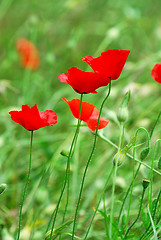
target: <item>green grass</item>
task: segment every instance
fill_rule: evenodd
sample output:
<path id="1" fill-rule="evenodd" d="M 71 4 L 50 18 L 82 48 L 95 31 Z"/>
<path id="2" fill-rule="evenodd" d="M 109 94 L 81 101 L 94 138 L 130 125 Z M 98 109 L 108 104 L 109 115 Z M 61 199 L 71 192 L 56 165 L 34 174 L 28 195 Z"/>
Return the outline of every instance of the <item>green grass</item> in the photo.
<path id="1" fill-rule="evenodd" d="M 161 38 L 160 17 L 161 1 L 149 1 L 133 1 L 82 0 L 52 1 L 34 0 L 26 1 L 0 0 L 0 7 L 0 124 L 0 183 L 7 183 L 7 189 L 0 197 L 0 239 L 9 240 L 8 233 L 14 240 L 17 233 L 20 199 L 28 169 L 30 133 L 10 119 L 9 111 L 20 108 L 23 103 L 32 106 L 36 103 L 41 111 L 48 109 L 54 110 L 58 116 L 58 123 L 52 127 L 46 127 L 34 132 L 34 136 L 31 177 L 29 182 L 22 220 L 22 239 L 27 240 L 31 231 L 33 222 L 37 220 L 34 230 L 33 240 L 44 239 L 43 235 L 52 212 L 56 205 L 60 194 L 65 172 L 67 158 L 59 154 L 64 149 L 68 151 L 74 134 L 76 121 L 71 114 L 69 108 L 60 98 L 65 97 L 69 100 L 80 97 L 70 86 L 59 82 L 57 76 L 74 65 L 86 71 L 87 65 L 80 58 L 87 55 L 99 56 L 101 52 L 110 49 L 127 49 L 131 51 L 126 65 L 119 79 L 112 82 L 111 94 L 104 107 L 102 116 L 107 117 L 110 121 L 109 125 L 102 131 L 105 136 L 117 145 L 119 141 L 119 127 L 116 120 L 116 114 L 125 92 L 131 89 L 131 97 L 129 105 L 129 118 L 125 126 L 125 145 L 133 138 L 137 129 L 143 127 L 150 131 L 161 109 L 161 88 L 149 75 L 154 64 L 161 61 Z M 85 234 L 98 199 L 112 166 L 112 159 L 116 152 L 115 148 L 99 138 L 96 149 L 89 168 L 81 202 L 76 235 L 82 239 Z M 81 127 L 76 150 L 71 163 L 71 182 L 70 199 L 68 219 L 73 218 L 83 172 L 93 144 L 94 136 L 86 127 Z M 18 38 L 27 38 L 34 42 L 40 53 L 40 67 L 29 74 L 21 67 L 15 45 Z M 132 179 L 132 160 L 126 156 L 125 163 L 118 168 L 116 180 L 114 219 L 117 219 L 123 198 Z M 111 178 L 105 193 L 105 198 L 107 218 L 103 216 L 104 206 L 102 201 L 93 223 L 88 240 L 106 240 L 105 220 L 109 222 L 111 204 L 112 182 Z M 142 179 L 150 176 L 150 170 L 142 166 L 134 183 L 130 216 L 128 226 L 134 221 L 138 213 L 140 200 L 142 192 Z M 137 240 L 145 230 L 150 220 L 147 207 L 150 190 L 146 190 L 141 215 L 135 226 L 130 232 L 134 234 L 130 239 Z M 106 87 L 98 89 L 97 95 L 89 94 L 84 96 L 84 100 L 94 104 L 99 109 L 107 91 Z M 161 121 L 159 121 L 155 129 L 151 142 L 151 148 L 148 157 L 143 161 L 150 166 L 155 141 L 160 137 Z M 161 176 L 154 172 L 153 187 L 153 199 L 157 197 L 160 187 Z M 146 147 L 146 137 L 144 133 L 139 133 L 136 144 L 145 143 L 136 149 L 138 159 L 141 151 Z M 61 224 L 66 201 L 66 195 L 64 195 L 57 219 L 56 228 Z M 160 150 L 158 146 L 154 163 L 154 168 L 159 171 L 158 166 L 158 161 L 160 157 Z M 129 199 L 128 197 L 123 213 L 124 217 L 121 227 L 125 225 Z M 23 89 L 27 89 L 28 101 L 24 103 Z M 114 234 L 113 239 L 119 239 L 116 229 L 113 227 Z M 62 234 L 62 239 L 72 239 L 69 235 Z M 72 225 L 63 231 L 72 232 Z M 160 213 L 161 207 L 157 208 L 157 218 Z M 160 230 L 156 229 L 158 236 L 161 235 Z M 152 234 L 148 239 L 154 239 Z"/>

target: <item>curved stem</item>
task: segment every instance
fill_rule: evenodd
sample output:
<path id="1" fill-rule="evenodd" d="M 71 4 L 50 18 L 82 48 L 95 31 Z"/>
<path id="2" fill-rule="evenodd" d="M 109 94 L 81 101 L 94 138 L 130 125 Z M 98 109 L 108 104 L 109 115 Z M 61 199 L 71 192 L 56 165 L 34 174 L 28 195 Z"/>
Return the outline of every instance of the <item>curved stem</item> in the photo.
<path id="1" fill-rule="evenodd" d="M 78 122 L 77 126 L 73 139 L 70 149 L 69 156 L 68 156 L 66 172 L 65 177 L 64 183 L 62 188 L 60 196 L 56 207 L 55 210 L 54 210 L 50 220 L 51 220 L 54 215 L 54 217 L 52 227 L 51 229 L 50 240 L 52 239 L 52 235 L 55 224 L 56 219 L 60 203 L 64 193 L 67 182 L 69 178 L 70 172 L 70 162 L 72 155 L 72 151 L 73 153 L 74 146 L 76 143 L 78 134 L 79 134 L 80 125 L 81 121 L 80 117 L 81 115 L 81 110 L 82 104 L 83 94 L 81 94 L 80 101 L 80 106 Z M 69 192 L 68 190 L 67 193 L 67 201 L 65 209 L 64 217 L 63 217 L 65 220 L 65 215 L 67 210 L 69 198 Z M 68 189 L 69 191 L 69 183 L 68 185 Z M 55 212 L 55 216 L 54 214 Z M 49 224 L 48 225 L 49 227 Z"/>
<path id="2" fill-rule="evenodd" d="M 139 210 L 138 215 L 134 221 L 129 227 L 125 234 L 124 238 L 125 240 L 127 236 L 131 228 L 132 228 L 139 218 L 141 211 L 143 200 L 145 192 L 146 189 L 144 187 L 143 190 L 141 200 L 140 206 Z"/>
<path id="3" fill-rule="evenodd" d="M 32 151 L 33 135 L 33 131 L 31 131 L 30 150 L 29 166 L 28 172 L 25 185 L 23 193 L 21 207 L 20 207 L 19 222 L 19 226 L 18 231 L 17 240 L 19 240 L 20 236 L 21 227 L 22 211 L 25 198 L 27 188 L 29 181 L 31 171 L 31 167 Z"/>
<path id="4" fill-rule="evenodd" d="M 72 240 L 74 239 L 76 224 L 77 216 L 79 207 L 82 194 L 85 180 L 86 175 L 88 168 L 89 165 L 94 152 L 96 146 L 97 134 L 98 130 L 99 122 L 103 107 L 105 103 L 105 102 L 109 96 L 110 95 L 111 87 L 111 81 L 109 84 L 109 89 L 107 95 L 103 101 L 101 105 L 99 114 L 97 124 L 96 133 L 95 135 L 93 147 L 90 155 L 85 168 L 82 180 L 80 191 L 78 199 L 78 202 L 76 208 L 74 220 L 73 229 L 72 236 Z"/>
<path id="5" fill-rule="evenodd" d="M 114 173 L 113 180 L 112 191 L 111 206 L 110 222 L 110 227 L 109 231 L 110 239 L 112 239 L 112 227 L 114 212 L 114 205 L 115 191 L 116 179 L 117 173 L 118 163 L 118 159 L 117 159 L 115 164 L 114 167 Z M 123 143 L 122 142 L 124 130 L 124 126 L 123 123 L 121 123 L 120 128 L 120 135 L 119 144 L 118 153 L 121 149 L 121 147 Z"/>
<path id="6" fill-rule="evenodd" d="M 85 235 L 84 240 L 86 240 L 88 235 L 93 222 L 95 216 L 99 207 L 101 200 L 106 189 L 109 181 L 114 170 L 114 167 L 112 167 L 111 171 L 107 179 L 103 189 L 101 193 L 97 204 L 91 220 L 91 221 L 87 230 L 87 233 Z"/>
<path id="7" fill-rule="evenodd" d="M 139 127 L 141 128 L 138 128 L 135 134 L 135 142 L 133 150 L 133 178 L 131 186 L 130 200 L 129 203 L 128 211 L 127 215 L 126 226 L 127 228 L 128 222 L 128 221 L 130 213 L 131 203 L 132 199 L 132 195 L 134 183 L 135 177 L 136 179 L 135 168 L 135 152 L 136 148 L 135 147 L 136 143 L 136 139 L 139 131 L 141 130 L 145 131 L 146 135 L 147 135 L 148 143 L 148 148 L 150 144 L 150 139 L 148 131 L 143 127 Z M 138 168 L 139 169 L 140 169 L 139 165 Z M 137 170 L 136 172 L 138 172 Z"/>

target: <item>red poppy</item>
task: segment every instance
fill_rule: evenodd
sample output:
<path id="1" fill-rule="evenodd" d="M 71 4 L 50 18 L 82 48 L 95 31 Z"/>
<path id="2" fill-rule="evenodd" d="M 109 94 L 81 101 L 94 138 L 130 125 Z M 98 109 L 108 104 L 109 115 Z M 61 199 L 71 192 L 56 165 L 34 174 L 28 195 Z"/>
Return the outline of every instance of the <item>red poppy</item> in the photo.
<path id="1" fill-rule="evenodd" d="M 11 115 L 11 119 L 17 123 L 23 126 L 26 130 L 31 131 L 33 131 L 46 126 L 52 126 L 57 123 L 57 117 L 56 113 L 51 110 L 41 111 L 39 111 L 36 104 L 34 106 L 30 108 L 28 105 L 22 105 L 22 110 L 20 111 L 10 111 L 9 114 Z"/>
<path id="2" fill-rule="evenodd" d="M 94 105 L 86 102 L 82 102 L 81 110 L 81 114 L 80 119 L 85 122 L 86 122 L 88 127 L 93 131 L 95 131 L 97 127 L 98 118 L 99 114 L 99 110 L 96 109 Z M 61 98 L 68 104 L 72 113 L 74 117 L 78 119 L 79 118 L 80 104 L 80 100 L 78 99 L 74 99 L 70 101 L 68 101 L 65 97 Z M 100 118 L 99 123 L 98 129 L 102 129 L 102 128 L 106 127 L 109 122 L 109 120 L 104 118 Z"/>
<path id="3" fill-rule="evenodd" d="M 21 57 L 21 61 L 22 65 L 24 68 L 28 68 L 32 70 L 36 69 L 39 65 L 39 56 L 38 51 L 32 42 L 31 42 L 26 39 L 19 39 L 16 44 L 17 48 L 18 51 Z"/>
<path id="4" fill-rule="evenodd" d="M 156 63 L 151 72 L 151 74 L 152 78 L 156 81 L 161 84 L 161 63 L 157 63 L 157 65 Z"/>
<path id="5" fill-rule="evenodd" d="M 62 82 L 68 83 L 76 92 L 81 93 L 97 93 L 95 90 L 100 87 L 105 86 L 109 84 L 110 80 L 105 74 L 98 74 L 94 72 L 88 72 L 82 71 L 79 69 L 75 67 L 71 67 L 73 68 L 68 69 L 68 73 L 63 73 L 58 76 L 59 80 Z"/>
<path id="6" fill-rule="evenodd" d="M 112 80 L 114 80 L 118 79 L 121 73 L 126 61 L 128 56 L 130 52 L 129 50 L 120 50 L 115 49 L 111 50 L 107 50 L 106 52 L 102 52 L 100 57 L 94 58 L 94 57 L 90 55 L 82 58 L 82 60 L 88 63 L 95 72 L 103 74 L 107 74 L 105 75 Z"/>

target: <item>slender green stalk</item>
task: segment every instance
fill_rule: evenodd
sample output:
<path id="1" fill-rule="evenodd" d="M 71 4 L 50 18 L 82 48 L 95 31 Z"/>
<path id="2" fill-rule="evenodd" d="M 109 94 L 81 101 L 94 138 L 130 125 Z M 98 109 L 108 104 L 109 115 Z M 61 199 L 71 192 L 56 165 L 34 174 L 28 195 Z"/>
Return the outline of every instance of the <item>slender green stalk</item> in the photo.
<path id="1" fill-rule="evenodd" d="M 154 222 L 152 217 L 151 214 L 149 207 L 148 205 L 148 211 L 150 218 L 151 223 L 152 225 L 154 236 L 154 240 L 158 240 L 157 234 Z"/>
<path id="2" fill-rule="evenodd" d="M 133 179 L 129 186 L 125 196 L 123 200 L 119 214 L 118 221 L 119 223 L 120 220 L 124 205 L 125 205 L 126 200 L 131 188 L 133 181 Z M 135 174 L 134 179 L 134 181 L 140 169 L 141 165 L 141 163 L 140 163 L 137 169 Z"/>
<path id="3" fill-rule="evenodd" d="M 154 220 L 155 217 L 157 206 L 161 196 L 161 187 L 160 190 L 158 194 L 156 203 L 154 209 L 153 215 L 152 217 Z M 151 224 L 151 222 L 148 226 L 148 227 L 145 232 L 144 232 L 139 240 L 142 240 L 145 236 L 148 231 L 149 231 Z"/>
<path id="4" fill-rule="evenodd" d="M 31 167 L 32 151 L 33 135 L 33 131 L 31 131 L 30 150 L 29 166 L 28 172 L 25 185 L 22 197 L 21 207 L 20 207 L 19 222 L 19 226 L 18 231 L 17 240 L 19 240 L 20 236 L 21 227 L 22 211 L 25 198 L 27 188 L 29 181 L 31 171 Z"/>
<path id="5" fill-rule="evenodd" d="M 151 181 L 150 186 L 150 197 L 149 202 L 150 208 L 152 203 L 152 199 L 153 191 L 152 193 L 153 189 L 153 173 L 152 169 L 154 165 L 154 161 L 156 152 L 156 147 L 159 141 L 160 143 L 161 141 L 161 139 L 158 139 L 155 143 L 153 153 L 151 167 L 150 177 Z"/>
<path id="6" fill-rule="evenodd" d="M 109 234 L 108 227 L 107 214 L 106 209 L 105 196 L 105 192 L 104 192 L 103 196 L 103 200 L 104 214 L 105 226 L 106 232 L 106 236 L 107 240 L 109 239 Z"/>
<path id="7" fill-rule="evenodd" d="M 161 114 L 161 110 L 154 124 L 150 134 L 150 139 L 151 139 L 155 128 L 159 120 Z"/>
<path id="8" fill-rule="evenodd" d="M 143 127 L 139 127 L 141 128 L 138 128 L 135 134 L 135 142 L 133 150 L 133 176 L 132 183 L 130 188 L 131 188 L 130 198 L 128 210 L 126 224 L 126 230 L 127 228 L 129 218 L 131 205 L 132 197 L 134 183 L 135 177 L 136 179 L 137 174 L 136 175 L 135 172 L 135 154 L 136 146 L 135 148 L 136 143 L 136 139 L 140 130 L 143 130 L 146 134 L 148 141 L 148 149 L 150 144 L 150 139 L 148 131 Z M 139 165 L 137 171 L 136 169 L 136 174 L 137 172 L 138 174 L 138 172 L 140 168 L 140 164 Z M 128 195 L 129 194 L 127 194 L 126 199 Z"/>
<path id="9" fill-rule="evenodd" d="M 125 234 L 124 238 L 125 240 L 129 232 L 134 225 L 136 223 L 140 216 L 142 205 L 145 192 L 145 190 L 147 189 L 143 188 L 141 200 L 139 211 L 137 216 L 133 223 L 130 225 Z"/>
<path id="10" fill-rule="evenodd" d="M 80 125 L 81 121 L 80 116 L 81 116 L 81 112 L 82 104 L 83 94 L 81 94 L 80 101 L 80 108 L 78 122 L 76 130 L 74 136 L 71 146 L 67 162 L 67 166 L 66 171 L 64 183 L 62 188 L 60 196 L 56 207 L 52 215 L 53 216 L 54 216 L 52 227 L 51 229 L 50 240 L 52 239 L 53 230 L 54 228 L 57 215 L 60 203 L 64 193 L 67 182 L 69 177 L 70 169 L 70 163 L 71 159 L 74 146 L 76 143 L 78 134 L 79 134 Z M 69 197 L 69 191 L 67 191 L 67 203 L 68 205 Z M 67 210 L 67 204 L 65 208 L 65 214 Z M 69 189 L 69 184 L 68 187 Z M 55 216 L 54 214 L 55 212 Z M 64 218 L 65 220 L 65 217 Z M 48 225 L 49 227 L 49 224 Z"/>
<path id="11" fill-rule="evenodd" d="M 97 134 L 97 136 L 101 138 L 103 140 L 111 145 L 117 149 L 118 149 L 118 146 L 108 139 L 102 135 L 101 134 Z M 152 167 L 147 164 L 143 162 L 136 158 L 135 157 L 135 161 L 136 161 L 142 165 L 143 165 L 148 168 L 151 169 L 151 168 Z M 156 173 L 161 176 L 161 173 L 155 169 L 153 168 L 152 170 Z M 127 153 L 126 152 L 126 156 L 127 156 L 132 159 L 133 159 L 133 156 L 131 154 Z"/>
<path id="12" fill-rule="evenodd" d="M 72 236 L 72 240 L 74 239 L 76 224 L 77 216 L 79 207 L 82 194 L 85 180 L 86 175 L 88 168 L 89 165 L 91 160 L 96 146 L 97 134 L 98 130 L 99 122 L 103 107 L 106 101 L 110 94 L 111 88 L 111 81 L 109 84 L 109 89 L 107 95 L 104 99 L 101 105 L 99 114 L 98 119 L 97 125 L 96 132 L 95 136 L 94 141 L 93 147 L 90 155 L 85 168 L 82 180 L 80 191 L 77 204 L 75 214 L 73 228 Z"/>
<path id="13" fill-rule="evenodd" d="M 117 174 L 118 160 L 116 160 L 116 162 L 114 166 L 114 173 L 113 180 L 112 191 L 111 206 L 110 220 L 110 224 L 109 231 L 110 239 L 112 239 L 112 227 L 114 212 L 114 206 L 115 192 L 116 178 Z M 122 122 L 120 125 L 120 137 L 119 142 L 118 153 L 121 149 L 121 147 L 123 143 L 122 142 L 124 130 L 124 126 Z"/>
<path id="14" fill-rule="evenodd" d="M 88 235 L 93 222 L 95 216 L 99 207 L 101 200 L 106 189 L 109 181 L 114 170 L 114 168 L 113 166 L 108 177 L 105 184 L 103 189 L 101 193 L 97 204 L 94 212 L 90 223 L 84 238 L 84 240 L 86 240 Z"/>

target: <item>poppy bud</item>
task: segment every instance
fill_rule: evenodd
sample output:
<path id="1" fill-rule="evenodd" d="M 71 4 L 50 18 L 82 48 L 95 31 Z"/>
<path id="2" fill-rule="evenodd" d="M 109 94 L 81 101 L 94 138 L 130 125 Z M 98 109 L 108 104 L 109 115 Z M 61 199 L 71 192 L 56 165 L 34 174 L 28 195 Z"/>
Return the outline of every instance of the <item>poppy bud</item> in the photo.
<path id="1" fill-rule="evenodd" d="M 7 186 L 6 184 L 1 184 L 0 187 L 0 194 L 2 194 L 5 190 Z"/>
<path id="2" fill-rule="evenodd" d="M 123 162 L 126 155 L 126 152 L 124 151 L 118 151 L 115 155 L 113 159 L 113 165 L 115 166 L 117 163 L 117 166 L 120 166 Z"/>
<path id="3" fill-rule="evenodd" d="M 59 153 L 63 156 L 68 157 L 69 156 L 69 152 L 65 150 L 63 150 Z"/>
<path id="4" fill-rule="evenodd" d="M 143 181 L 143 187 L 145 190 L 148 186 L 150 182 L 150 179 L 144 178 Z"/>
<path id="5" fill-rule="evenodd" d="M 147 147 L 141 151 L 140 156 L 141 161 L 142 161 L 146 158 L 149 153 L 149 147 Z"/>
<path id="6" fill-rule="evenodd" d="M 130 91 L 128 91 L 125 95 L 123 100 L 118 110 L 117 117 L 120 123 L 124 123 L 128 118 L 128 105 L 130 98 Z"/>

